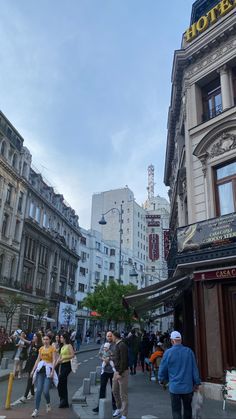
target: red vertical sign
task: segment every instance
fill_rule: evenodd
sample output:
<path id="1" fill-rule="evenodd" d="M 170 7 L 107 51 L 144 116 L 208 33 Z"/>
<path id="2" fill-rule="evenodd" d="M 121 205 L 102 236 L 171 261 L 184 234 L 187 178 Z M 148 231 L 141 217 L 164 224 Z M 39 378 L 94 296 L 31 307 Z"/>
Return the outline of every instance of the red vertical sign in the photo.
<path id="1" fill-rule="evenodd" d="M 153 261 L 158 260 L 159 258 L 159 235 L 157 234 L 150 234 L 149 237 L 149 259 Z"/>

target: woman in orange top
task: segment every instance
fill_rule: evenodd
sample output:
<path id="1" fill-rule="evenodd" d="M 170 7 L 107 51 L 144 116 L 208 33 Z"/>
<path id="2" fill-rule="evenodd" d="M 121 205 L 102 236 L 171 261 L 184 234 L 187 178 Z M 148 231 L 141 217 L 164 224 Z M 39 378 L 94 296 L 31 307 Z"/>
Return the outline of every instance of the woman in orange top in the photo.
<path id="1" fill-rule="evenodd" d="M 35 409 L 33 413 L 32 412 L 32 417 L 36 417 L 38 416 L 42 393 L 43 391 L 46 401 L 46 411 L 47 413 L 51 411 L 50 400 L 50 396 L 49 392 L 51 385 L 51 381 L 54 375 L 54 371 L 56 359 L 56 349 L 51 344 L 50 340 L 50 336 L 44 336 L 42 340 L 43 340 L 43 346 L 39 350 L 39 354 L 31 373 L 32 378 L 36 375 L 36 383 L 37 389 L 36 396 Z"/>

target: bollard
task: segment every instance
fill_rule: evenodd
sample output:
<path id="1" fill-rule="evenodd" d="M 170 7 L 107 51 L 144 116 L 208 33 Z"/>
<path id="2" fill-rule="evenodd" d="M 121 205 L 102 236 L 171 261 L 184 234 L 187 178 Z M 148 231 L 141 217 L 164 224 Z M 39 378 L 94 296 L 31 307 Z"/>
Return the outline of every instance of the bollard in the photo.
<path id="1" fill-rule="evenodd" d="M 96 372 L 90 372 L 90 378 L 89 376 L 90 380 L 90 383 L 93 387 L 96 383 Z"/>
<path id="2" fill-rule="evenodd" d="M 2 358 L 1 365 L 1 369 L 3 370 L 8 368 L 9 358 Z"/>
<path id="3" fill-rule="evenodd" d="M 10 405 L 12 389 L 14 377 L 14 374 L 12 373 L 10 373 L 9 376 L 7 392 L 7 395 L 5 405 L 5 409 L 10 409 Z"/>
<path id="4" fill-rule="evenodd" d="M 83 392 L 82 390 L 83 395 L 90 394 L 90 379 L 88 378 L 84 378 L 83 383 Z"/>
<path id="5" fill-rule="evenodd" d="M 106 419 L 112 417 L 112 405 L 111 400 L 105 399 L 100 399 L 99 402 L 99 419 Z"/>
<path id="6" fill-rule="evenodd" d="M 96 380 L 99 381 L 100 381 L 101 375 L 101 366 L 97 366 L 96 369 Z"/>

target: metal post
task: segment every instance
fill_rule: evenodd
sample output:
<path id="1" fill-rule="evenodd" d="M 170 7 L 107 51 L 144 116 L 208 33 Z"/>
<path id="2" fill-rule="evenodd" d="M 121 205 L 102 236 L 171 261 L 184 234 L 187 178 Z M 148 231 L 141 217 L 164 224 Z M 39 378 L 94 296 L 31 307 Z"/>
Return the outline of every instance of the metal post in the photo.
<path id="1" fill-rule="evenodd" d="M 121 283 L 121 279 L 122 263 L 122 256 L 121 252 L 122 240 L 122 232 L 123 234 L 122 226 L 123 228 L 122 223 L 123 219 L 122 218 L 123 208 L 121 203 L 120 208 L 119 215 L 120 227 L 120 231 L 119 229 L 120 234 L 119 239 L 119 283 Z"/>
<path id="2" fill-rule="evenodd" d="M 10 372 L 9 377 L 7 392 L 7 395 L 5 405 L 5 409 L 10 409 L 11 396 L 13 384 L 14 379 L 14 375 L 15 374 L 11 373 Z"/>

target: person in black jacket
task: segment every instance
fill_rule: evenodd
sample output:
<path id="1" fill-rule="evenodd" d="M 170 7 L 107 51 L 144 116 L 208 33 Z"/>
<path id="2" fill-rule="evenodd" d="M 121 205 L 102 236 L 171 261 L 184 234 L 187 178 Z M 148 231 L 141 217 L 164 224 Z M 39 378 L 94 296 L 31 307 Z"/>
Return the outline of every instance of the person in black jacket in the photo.
<path id="1" fill-rule="evenodd" d="M 128 411 L 128 374 L 129 376 L 128 369 L 128 348 L 124 341 L 121 338 L 119 332 L 113 332 L 113 341 L 115 344 L 114 356 L 113 360 L 115 365 L 116 372 L 114 373 L 113 382 L 113 386 L 112 390 L 116 403 L 117 408 L 112 417 L 120 416 L 121 415 L 120 419 L 126 419 Z"/>

